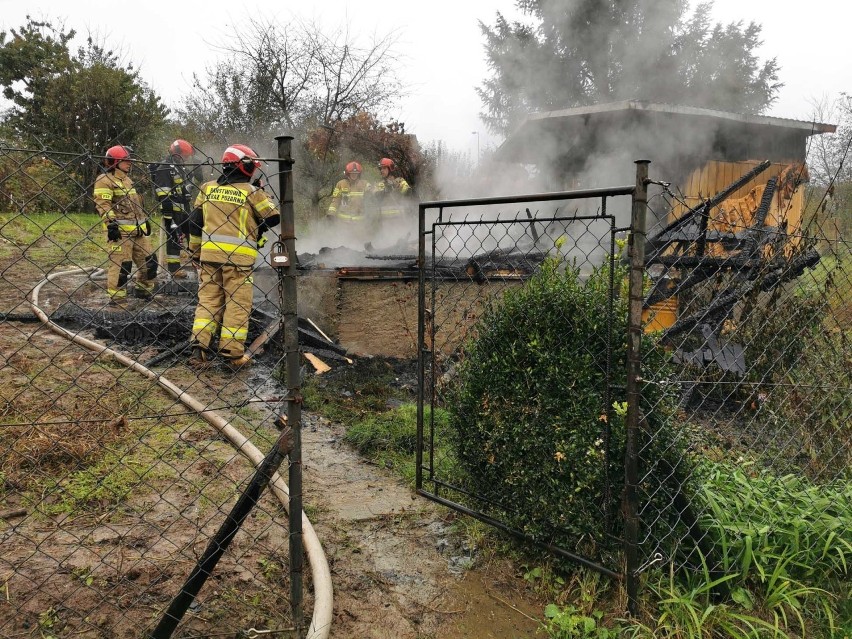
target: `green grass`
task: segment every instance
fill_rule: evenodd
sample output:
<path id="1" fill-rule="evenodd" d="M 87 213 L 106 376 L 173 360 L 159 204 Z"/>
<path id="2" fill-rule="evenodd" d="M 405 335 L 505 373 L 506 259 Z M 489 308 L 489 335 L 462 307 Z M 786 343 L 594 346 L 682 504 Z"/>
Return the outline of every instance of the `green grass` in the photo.
<path id="1" fill-rule="evenodd" d="M 160 480 L 175 480 L 175 464 L 186 456 L 187 449 L 177 437 L 178 429 L 174 426 L 148 420 L 130 421 L 130 431 L 119 440 L 103 448 L 82 466 L 63 476 L 48 479 L 37 496 L 33 494 L 32 499 L 37 501 L 37 512 L 47 515 L 66 513 L 78 515 L 83 513 L 115 508 L 114 517 L 132 509 L 127 505 L 130 497 L 139 498 L 148 493 L 156 493 L 160 487 Z"/>
<path id="2" fill-rule="evenodd" d="M 53 213 L 23 214 L 0 214 L 0 237 L 10 243 L 0 243 L 0 257 L 12 256 L 23 249 L 27 259 L 44 267 L 47 272 L 51 267 L 64 264 L 83 265 L 98 264 L 104 260 L 105 235 L 101 227 L 100 219 L 95 213 Z"/>
<path id="3" fill-rule="evenodd" d="M 332 373 L 308 378 L 303 389 L 303 405 L 305 409 L 318 412 L 332 421 L 338 422 L 348 427 L 367 417 L 387 411 L 391 401 L 401 402 L 413 400 L 413 392 L 395 387 L 395 382 L 398 376 L 395 366 L 404 366 L 403 362 L 395 362 L 379 358 L 358 358 L 353 365 L 337 369 Z"/>
<path id="4" fill-rule="evenodd" d="M 416 425 L 417 406 L 413 403 L 407 403 L 393 409 L 379 414 L 367 416 L 351 425 L 345 435 L 344 440 L 354 446 L 362 455 L 381 466 L 394 469 L 413 486 L 416 472 L 415 460 L 416 446 Z M 437 429 L 444 429 L 448 427 L 449 420 L 448 413 L 440 408 L 435 410 L 435 424 Z M 447 457 L 448 451 L 439 448 L 435 450 L 436 457 Z M 424 419 L 427 423 L 430 418 L 430 411 L 427 406 Z"/>

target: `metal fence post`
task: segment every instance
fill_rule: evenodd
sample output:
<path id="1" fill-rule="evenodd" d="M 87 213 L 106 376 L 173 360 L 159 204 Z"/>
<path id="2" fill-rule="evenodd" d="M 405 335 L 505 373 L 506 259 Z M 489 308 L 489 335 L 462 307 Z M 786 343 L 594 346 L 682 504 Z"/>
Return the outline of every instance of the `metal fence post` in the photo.
<path id="1" fill-rule="evenodd" d="M 291 605 L 296 637 L 303 637 L 303 603 L 302 476 L 300 365 L 297 304 L 297 280 L 292 166 L 294 162 L 291 153 L 292 136 L 276 136 L 279 168 L 279 183 L 281 202 L 281 228 L 280 241 L 289 259 L 287 266 L 279 271 L 280 306 L 283 323 L 286 378 L 288 393 L 287 414 L 288 424 L 292 431 L 292 451 L 290 455 L 288 480 L 290 493 L 289 502 Z"/>
<path id="2" fill-rule="evenodd" d="M 647 184 L 650 160 L 636 160 L 636 184 L 632 199 L 631 228 L 628 247 L 630 264 L 628 295 L 629 304 L 628 309 L 627 398 L 625 468 L 625 536 L 626 582 L 629 613 L 635 617 L 638 613 L 638 569 L 639 565 L 638 548 L 639 527 L 638 514 L 639 509 L 637 488 L 639 472 L 640 404 L 642 377 L 641 358 L 643 283 L 645 268 L 646 213 L 647 205 Z"/>
<path id="3" fill-rule="evenodd" d="M 425 272 L 426 268 L 425 249 L 425 207 L 421 204 L 418 209 L 418 337 L 417 348 L 418 358 L 417 377 L 418 381 L 417 392 L 417 425 L 416 458 L 416 489 L 420 490 L 423 486 L 423 448 L 425 424 L 424 400 L 426 351 L 425 342 L 425 285 L 426 281 Z"/>

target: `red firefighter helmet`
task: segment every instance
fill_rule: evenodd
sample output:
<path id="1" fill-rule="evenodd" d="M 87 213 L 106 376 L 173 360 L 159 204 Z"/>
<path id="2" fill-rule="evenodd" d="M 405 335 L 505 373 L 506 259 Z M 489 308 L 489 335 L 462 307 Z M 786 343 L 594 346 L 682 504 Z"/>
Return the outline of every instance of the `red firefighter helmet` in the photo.
<path id="1" fill-rule="evenodd" d="M 240 144 L 234 144 L 225 149 L 222 158 L 222 164 L 227 165 L 232 164 L 237 166 L 242 173 L 250 178 L 254 171 L 261 166 L 261 162 L 257 159 L 257 155 L 250 147 Z"/>
<path id="2" fill-rule="evenodd" d="M 173 156 L 179 156 L 184 159 L 190 158 L 194 152 L 193 146 L 185 140 L 181 139 L 176 139 L 169 147 L 169 153 Z"/>
<path id="3" fill-rule="evenodd" d="M 395 167 L 395 164 L 393 160 L 389 158 L 382 158 L 377 166 L 380 168 L 387 168 L 392 173 Z"/>
<path id="4" fill-rule="evenodd" d="M 131 151 L 130 147 L 119 145 L 111 146 L 106 152 L 105 157 L 105 163 L 106 167 L 111 169 L 116 167 L 121 161 L 126 160 L 130 158 Z"/>
<path id="5" fill-rule="evenodd" d="M 356 173 L 360 175 L 362 172 L 362 167 L 360 163 L 352 161 L 348 163 L 345 168 L 345 174 L 348 178 L 352 174 L 356 174 Z"/>

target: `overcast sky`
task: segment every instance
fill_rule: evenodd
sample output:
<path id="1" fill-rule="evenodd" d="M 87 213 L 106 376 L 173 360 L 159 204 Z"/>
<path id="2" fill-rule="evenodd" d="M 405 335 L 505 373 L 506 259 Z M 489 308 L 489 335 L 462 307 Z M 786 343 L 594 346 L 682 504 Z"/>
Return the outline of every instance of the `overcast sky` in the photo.
<path id="1" fill-rule="evenodd" d="M 122 49 L 141 71 L 143 78 L 172 106 L 187 89 L 193 72 L 201 72 L 220 55 L 213 47 L 224 40 L 230 27 L 257 14 L 284 23 L 296 15 L 335 27 L 348 21 L 352 33 L 386 35 L 394 31 L 401 64 L 399 76 L 409 86 L 409 95 L 391 110 L 421 141 L 442 140 L 455 150 L 476 155 L 477 141 L 483 146 L 496 143 L 477 117 L 481 107 L 475 88 L 487 74 L 478 19 L 491 24 L 498 9 L 509 17 L 520 17 L 512 0 L 343 1 L 281 2 L 194 0 L 103 3 L 89 0 L 0 0 L 0 26 L 3 30 L 24 24 L 25 16 L 64 18 L 66 26 L 83 33 L 91 31 L 103 36 L 111 46 Z M 781 67 L 780 76 L 785 85 L 769 115 L 809 120 L 813 111 L 810 102 L 823 96 L 835 98 L 843 91 L 852 91 L 852 4 L 844 0 L 811 0 L 796 3 L 783 0 L 715 0 L 714 19 L 726 22 L 755 20 L 763 25 L 764 46 L 758 51 L 762 59 L 776 55 Z"/>

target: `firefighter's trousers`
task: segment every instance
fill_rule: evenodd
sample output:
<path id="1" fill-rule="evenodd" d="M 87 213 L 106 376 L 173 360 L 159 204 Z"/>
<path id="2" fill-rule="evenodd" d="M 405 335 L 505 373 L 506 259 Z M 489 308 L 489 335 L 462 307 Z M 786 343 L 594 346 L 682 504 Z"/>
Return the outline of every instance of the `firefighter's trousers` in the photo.
<path id="1" fill-rule="evenodd" d="M 252 267 L 213 263 L 202 263 L 198 296 L 198 303 L 193 324 L 193 334 L 192 341 L 205 349 L 210 349 L 214 337 L 219 331 L 219 353 L 228 358 L 238 358 L 244 354 L 252 304 L 253 288 Z"/>
<path id="2" fill-rule="evenodd" d="M 157 264 L 156 255 L 153 253 L 150 238 L 138 232 L 128 234 L 122 232 L 122 239 L 115 241 L 107 241 L 107 247 L 109 262 L 107 273 L 107 294 L 112 299 L 118 299 L 126 297 L 127 293 L 126 286 L 130 276 L 133 263 L 137 268 L 135 286 L 146 293 L 152 293 L 154 286 L 153 280 L 156 276 Z"/>
<path id="3" fill-rule="evenodd" d="M 181 251 L 184 247 L 183 238 L 188 236 L 187 226 L 188 222 L 188 217 L 184 211 L 173 211 L 171 221 L 164 220 L 165 231 L 166 235 L 166 259 L 168 272 L 175 273 L 181 267 Z"/>

